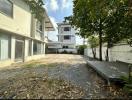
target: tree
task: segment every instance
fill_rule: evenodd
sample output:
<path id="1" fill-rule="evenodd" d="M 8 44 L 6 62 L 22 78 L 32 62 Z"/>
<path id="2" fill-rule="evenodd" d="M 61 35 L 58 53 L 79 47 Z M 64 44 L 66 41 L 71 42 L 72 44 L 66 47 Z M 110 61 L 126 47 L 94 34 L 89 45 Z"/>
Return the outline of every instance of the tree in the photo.
<path id="1" fill-rule="evenodd" d="M 125 37 L 127 32 L 130 36 L 131 28 L 131 24 L 132 24 L 130 20 L 132 17 L 128 16 L 126 17 L 125 14 L 127 14 L 128 15 L 126 9 L 127 11 L 128 5 L 128 0 L 74 0 L 73 3 L 73 15 L 65 18 L 71 21 L 68 21 L 73 25 L 78 28 L 80 28 L 81 33 L 80 34 L 82 37 L 91 35 L 96 34 L 99 36 L 99 53 L 100 61 L 102 61 L 102 36 L 105 36 L 109 46 L 110 42 L 112 41 L 110 40 L 114 41 L 118 41 L 124 37 L 125 34 Z M 129 25 L 125 22 L 128 22 L 130 25 Z"/>
<path id="2" fill-rule="evenodd" d="M 99 45 L 98 38 L 94 36 L 90 36 L 88 39 L 88 43 L 89 43 L 91 50 L 92 48 L 93 58 L 96 58 L 96 47 Z"/>
<path id="3" fill-rule="evenodd" d="M 43 0 L 24 0 L 29 6 L 32 13 L 33 14 L 34 14 L 37 19 L 41 21 L 44 17 L 44 13 L 45 11 L 43 7 L 44 3 Z"/>
<path id="4" fill-rule="evenodd" d="M 99 36 L 99 43 L 100 61 L 102 61 L 102 38 L 104 26 L 104 23 L 107 16 L 107 10 L 106 8 L 107 0 L 95 0 L 97 1 L 89 0 L 75 0 L 73 1 L 74 5 L 73 12 L 73 16 L 70 17 L 71 21 L 70 22 L 78 28 L 80 28 L 80 29 L 85 31 L 83 32 L 91 33 L 91 35 L 96 34 L 100 35 Z M 85 34 L 80 34 L 83 35 Z M 85 35 L 87 35 L 86 33 Z"/>
<path id="5" fill-rule="evenodd" d="M 123 2 L 119 1 L 113 3 L 115 4 L 111 3 L 108 8 L 109 8 L 109 15 L 107 17 L 106 22 L 105 35 L 105 39 L 107 43 L 106 58 L 107 62 L 109 59 L 108 52 L 108 48 L 112 46 L 113 43 L 116 43 L 121 40 L 125 38 L 129 38 L 131 35 L 132 20 L 131 21 L 130 16 L 131 16 L 131 19 L 132 17 L 130 14 L 129 16 L 128 13 L 130 11 L 130 7 L 128 5 L 128 0 L 123 0 L 121 1 Z"/>

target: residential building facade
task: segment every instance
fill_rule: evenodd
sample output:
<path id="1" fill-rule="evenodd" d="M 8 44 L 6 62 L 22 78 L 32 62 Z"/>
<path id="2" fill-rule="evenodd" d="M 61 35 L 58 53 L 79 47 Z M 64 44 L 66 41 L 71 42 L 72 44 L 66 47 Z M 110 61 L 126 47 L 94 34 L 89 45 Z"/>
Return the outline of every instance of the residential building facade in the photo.
<path id="1" fill-rule="evenodd" d="M 10 63 L 19 62 L 23 62 L 40 58 L 40 57 L 44 57 L 45 53 L 45 45 L 47 42 L 45 31 L 49 31 L 54 30 L 54 28 L 45 10 L 44 13 L 45 17 L 43 18 L 41 22 L 34 17 L 31 12 L 30 9 L 29 5 L 28 5 L 23 1 L 25 0 L 0 0 L 0 67 L 1 65 L 4 66 L 12 64 Z"/>
<path id="2" fill-rule="evenodd" d="M 58 23 L 58 40 L 60 44 L 61 42 L 61 48 L 57 50 L 60 52 L 66 51 L 69 52 L 73 53 L 77 53 L 76 46 L 76 40 L 75 31 L 76 33 L 75 28 L 73 28 L 68 22 L 64 22 L 62 23 Z"/>

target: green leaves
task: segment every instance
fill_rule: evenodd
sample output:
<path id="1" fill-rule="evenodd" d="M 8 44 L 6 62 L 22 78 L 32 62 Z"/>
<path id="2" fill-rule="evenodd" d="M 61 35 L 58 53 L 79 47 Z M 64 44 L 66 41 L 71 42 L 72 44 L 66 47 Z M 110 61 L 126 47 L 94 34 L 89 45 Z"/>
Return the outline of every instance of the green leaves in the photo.
<path id="1" fill-rule="evenodd" d="M 107 42 L 108 43 L 115 43 L 125 38 L 132 37 L 132 3 L 129 1 L 131 0 L 74 0 L 73 3 L 73 15 L 68 17 L 69 22 L 70 20 L 71 25 L 74 25 L 75 27 L 80 29 L 80 33 L 79 35 L 83 37 L 88 37 L 91 35 L 99 35 L 99 37 L 100 59 L 101 61 L 102 49 L 101 51 L 102 45 L 102 34 Z"/>
<path id="2" fill-rule="evenodd" d="M 107 36 L 106 37 L 110 36 L 114 36 L 122 39 L 122 37 L 130 35 L 132 24 L 130 23 L 132 23 L 130 14 L 128 15 L 129 8 L 128 4 L 128 0 L 74 0 L 73 3 L 74 4 L 73 11 L 73 15 L 68 17 L 67 19 L 71 22 L 70 23 L 78 28 L 80 28 L 80 34 L 83 38 L 85 34 L 86 35 L 88 36 L 90 35 L 85 33 L 92 33 L 91 35 L 94 33 L 98 34 L 100 30 L 104 32 L 102 33 Z"/>
<path id="3" fill-rule="evenodd" d="M 42 6 L 44 5 L 43 0 L 24 0 L 29 6 L 31 10 L 32 14 L 34 14 L 37 19 L 41 21 L 43 19 L 45 10 L 44 9 Z"/>
<path id="4" fill-rule="evenodd" d="M 99 44 L 99 39 L 98 38 L 94 36 L 90 36 L 88 39 L 88 42 L 91 48 L 96 48 Z"/>

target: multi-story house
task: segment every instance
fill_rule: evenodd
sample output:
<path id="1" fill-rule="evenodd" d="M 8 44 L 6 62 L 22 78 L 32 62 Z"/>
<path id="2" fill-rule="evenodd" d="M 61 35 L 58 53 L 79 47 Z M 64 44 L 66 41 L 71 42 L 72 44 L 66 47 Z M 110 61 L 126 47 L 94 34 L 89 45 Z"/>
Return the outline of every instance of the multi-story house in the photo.
<path id="1" fill-rule="evenodd" d="M 0 66 L 8 65 L 14 62 L 22 62 L 31 60 L 43 57 L 45 54 L 45 45 L 47 41 L 45 31 L 49 31 L 54 30 L 54 28 L 45 10 L 44 13 L 45 17 L 43 18 L 41 22 L 36 19 L 32 14 L 30 10 L 30 8 L 28 4 L 23 1 L 25 0 L 0 0 Z"/>
<path id="2" fill-rule="evenodd" d="M 77 52 L 76 47 L 76 39 L 75 32 L 76 34 L 75 28 L 73 28 L 68 22 L 64 22 L 62 23 L 58 23 L 58 40 L 61 44 L 62 47 L 59 49 L 57 50 L 60 52 L 66 51 L 69 52 L 76 53 Z"/>

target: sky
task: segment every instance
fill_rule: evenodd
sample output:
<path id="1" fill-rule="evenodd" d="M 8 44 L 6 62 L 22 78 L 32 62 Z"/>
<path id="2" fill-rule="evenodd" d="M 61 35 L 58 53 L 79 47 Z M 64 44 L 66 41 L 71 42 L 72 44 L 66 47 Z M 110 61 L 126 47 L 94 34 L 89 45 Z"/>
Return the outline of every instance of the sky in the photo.
<path id="1" fill-rule="evenodd" d="M 52 41 L 56 41 L 58 40 L 57 36 L 58 32 L 57 27 L 57 23 L 59 23 L 63 21 L 64 21 L 64 17 L 72 15 L 73 11 L 72 13 L 73 5 L 73 4 L 72 0 L 44 0 L 45 5 L 44 6 L 44 7 L 46 10 L 54 26 L 56 31 L 47 32 L 49 33 L 48 34 L 49 39 L 54 40 Z M 82 39 L 78 36 L 76 36 L 76 40 L 77 44 L 82 44 Z"/>

